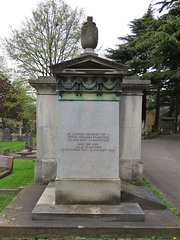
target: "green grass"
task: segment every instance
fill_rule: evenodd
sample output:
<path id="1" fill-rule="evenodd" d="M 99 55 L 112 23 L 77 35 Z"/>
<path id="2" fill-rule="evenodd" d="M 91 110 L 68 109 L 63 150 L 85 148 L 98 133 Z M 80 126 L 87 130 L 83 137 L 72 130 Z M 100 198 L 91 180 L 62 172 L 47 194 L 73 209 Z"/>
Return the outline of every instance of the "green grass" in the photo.
<path id="1" fill-rule="evenodd" d="M 17 194 L 15 193 L 13 194 L 0 194 L 0 212 L 2 212 L 7 205 L 15 198 Z"/>
<path id="2" fill-rule="evenodd" d="M 0 174 L 8 170 L 10 168 L 2 168 L 4 169 L 0 169 Z"/>
<path id="3" fill-rule="evenodd" d="M 17 189 L 22 186 L 29 186 L 34 185 L 34 162 L 30 160 L 19 160 L 15 159 L 14 162 L 13 168 L 13 172 L 11 174 L 0 180 L 0 188 L 3 189 L 3 188 L 8 189 Z M 7 205 L 12 201 L 17 194 L 0 194 L 0 212 L 2 212 Z"/>
<path id="4" fill-rule="evenodd" d="M 1 156 L 3 153 L 5 148 L 6 150 L 6 148 L 10 149 L 10 153 L 12 150 L 17 150 L 22 151 L 24 148 L 24 142 L 18 142 L 14 141 L 10 142 L 4 142 L 0 141 L 1 152 Z"/>
<path id="5" fill-rule="evenodd" d="M 9 142 L 4 142 L 0 141 L 1 152 L 1 156 L 3 153 L 5 148 L 6 150 L 6 148 L 10 149 L 10 152 L 12 152 L 12 150 L 17 150 L 21 151 L 24 150 L 24 142 L 19 142 L 15 141 Z M 33 146 L 35 146 L 36 142 L 35 138 L 34 140 L 33 138 Z"/>
<path id="6" fill-rule="evenodd" d="M 21 186 L 25 186 L 34 185 L 34 162 L 30 160 L 20 160 L 16 159 L 15 158 L 13 167 L 13 171 L 11 174 L 0 180 L 0 188 L 17 189 Z"/>
<path id="7" fill-rule="evenodd" d="M 143 185 L 147 187 L 156 195 L 157 195 L 160 200 L 171 210 L 174 214 L 180 218 L 180 214 L 175 207 L 168 203 L 166 199 L 163 197 L 161 193 L 160 193 L 153 187 L 151 185 L 146 179 L 143 179 Z"/>

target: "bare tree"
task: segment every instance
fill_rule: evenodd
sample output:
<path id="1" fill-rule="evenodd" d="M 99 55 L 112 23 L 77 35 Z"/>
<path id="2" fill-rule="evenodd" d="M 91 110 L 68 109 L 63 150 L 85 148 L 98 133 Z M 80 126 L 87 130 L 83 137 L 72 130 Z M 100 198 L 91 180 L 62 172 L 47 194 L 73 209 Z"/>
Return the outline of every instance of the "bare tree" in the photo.
<path id="1" fill-rule="evenodd" d="M 79 52 L 80 44 L 80 31 L 83 15 L 83 9 L 78 10 L 77 8 L 74 10 L 62 0 L 47 0 L 38 4 L 37 9 L 32 11 L 32 18 L 27 18 L 22 24 L 20 30 L 16 29 L 11 29 L 11 35 L 9 38 L 5 38 L 4 41 L 5 48 L 10 58 L 16 61 L 18 65 L 18 70 L 25 76 L 32 77 L 36 77 L 39 75 L 47 76 L 51 74 L 49 66 L 56 63 L 64 61 L 77 56 Z"/>

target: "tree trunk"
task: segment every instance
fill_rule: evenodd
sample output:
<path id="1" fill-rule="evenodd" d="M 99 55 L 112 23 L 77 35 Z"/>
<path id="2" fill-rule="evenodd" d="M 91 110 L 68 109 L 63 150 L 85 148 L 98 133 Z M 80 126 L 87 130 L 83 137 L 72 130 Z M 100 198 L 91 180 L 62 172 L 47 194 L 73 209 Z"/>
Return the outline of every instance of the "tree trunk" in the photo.
<path id="1" fill-rule="evenodd" d="M 4 130 L 6 126 L 6 119 L 5 121 L 3 117 L 2 120 L 2 130 Z"/>
<path id="2" fill-rule="evenodd" d="M 158 131 L 159 123 L 160 108 L 160 84 L 157 85 L 156 101 L 156 107 L 155 118 L 154 127 L 155 131 Z"/>
<path id="3" fill-rule="evenodd" d="M 175 95 L 175 133 L 177 133 L 178 122 L 179 108 L 179 93 L 178 89 L 179 91 L 178 86 L 179 85 L 177 81 L 176 83 L 176 87 L 174 88 L 176 88 Z"/>
<path id="4" fill-rule="evenodd" d="M 142 123 L 143 121 L 146 125 L 146 97 L 147 93 L 145 88 L 143 92 L 142 103 Z"/>

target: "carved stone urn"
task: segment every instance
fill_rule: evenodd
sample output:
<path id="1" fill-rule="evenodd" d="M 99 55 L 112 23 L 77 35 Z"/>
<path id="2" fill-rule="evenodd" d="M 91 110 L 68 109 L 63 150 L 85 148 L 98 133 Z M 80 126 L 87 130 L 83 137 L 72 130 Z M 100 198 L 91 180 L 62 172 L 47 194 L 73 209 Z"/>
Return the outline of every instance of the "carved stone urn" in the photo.
<path id="1" fill-rule="evenodd" d="M 93 18 L 91 17 L 87 17 L 87 22 L 83 24 L 83 26 L 81 30 L 81 44 L 83 48 L 85 51 L 83 52 L 94 52 L 94 50 L 96 47 L 98 43 L 98 28 L 97 28 L 95 23 L 93 22 Z"/>

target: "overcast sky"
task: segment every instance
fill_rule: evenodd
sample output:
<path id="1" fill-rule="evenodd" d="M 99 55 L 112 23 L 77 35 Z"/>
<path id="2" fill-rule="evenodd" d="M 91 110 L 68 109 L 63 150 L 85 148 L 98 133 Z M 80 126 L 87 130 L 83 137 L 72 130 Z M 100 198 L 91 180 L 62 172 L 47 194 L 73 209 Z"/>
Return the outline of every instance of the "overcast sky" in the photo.
<path id="1" fill-rule="evenodd" d="M 86 16 L 93 16 L 93 20 L 96 24 L 98 28 L 99 33 L 99 37 L 98 48 L 102 47 L 104 49 L 111 48 L 115 48 L 113 47 L 120 42 L 116 38 L 124 36 L 130 31 L 128 25 L 131 21 L 135 19 L 140 18 L 145 14 L 149 6 L 153 0 L 64 0 L 73 8 L 77 7 L 79 8 L 83 8 Z M 31 16 L 32 9 L 36 9 L 37 4 L 41 0 L 0 0 L 0 37 L 9 37 L 10 27 L 18 28 L 26 16 Z"/>

